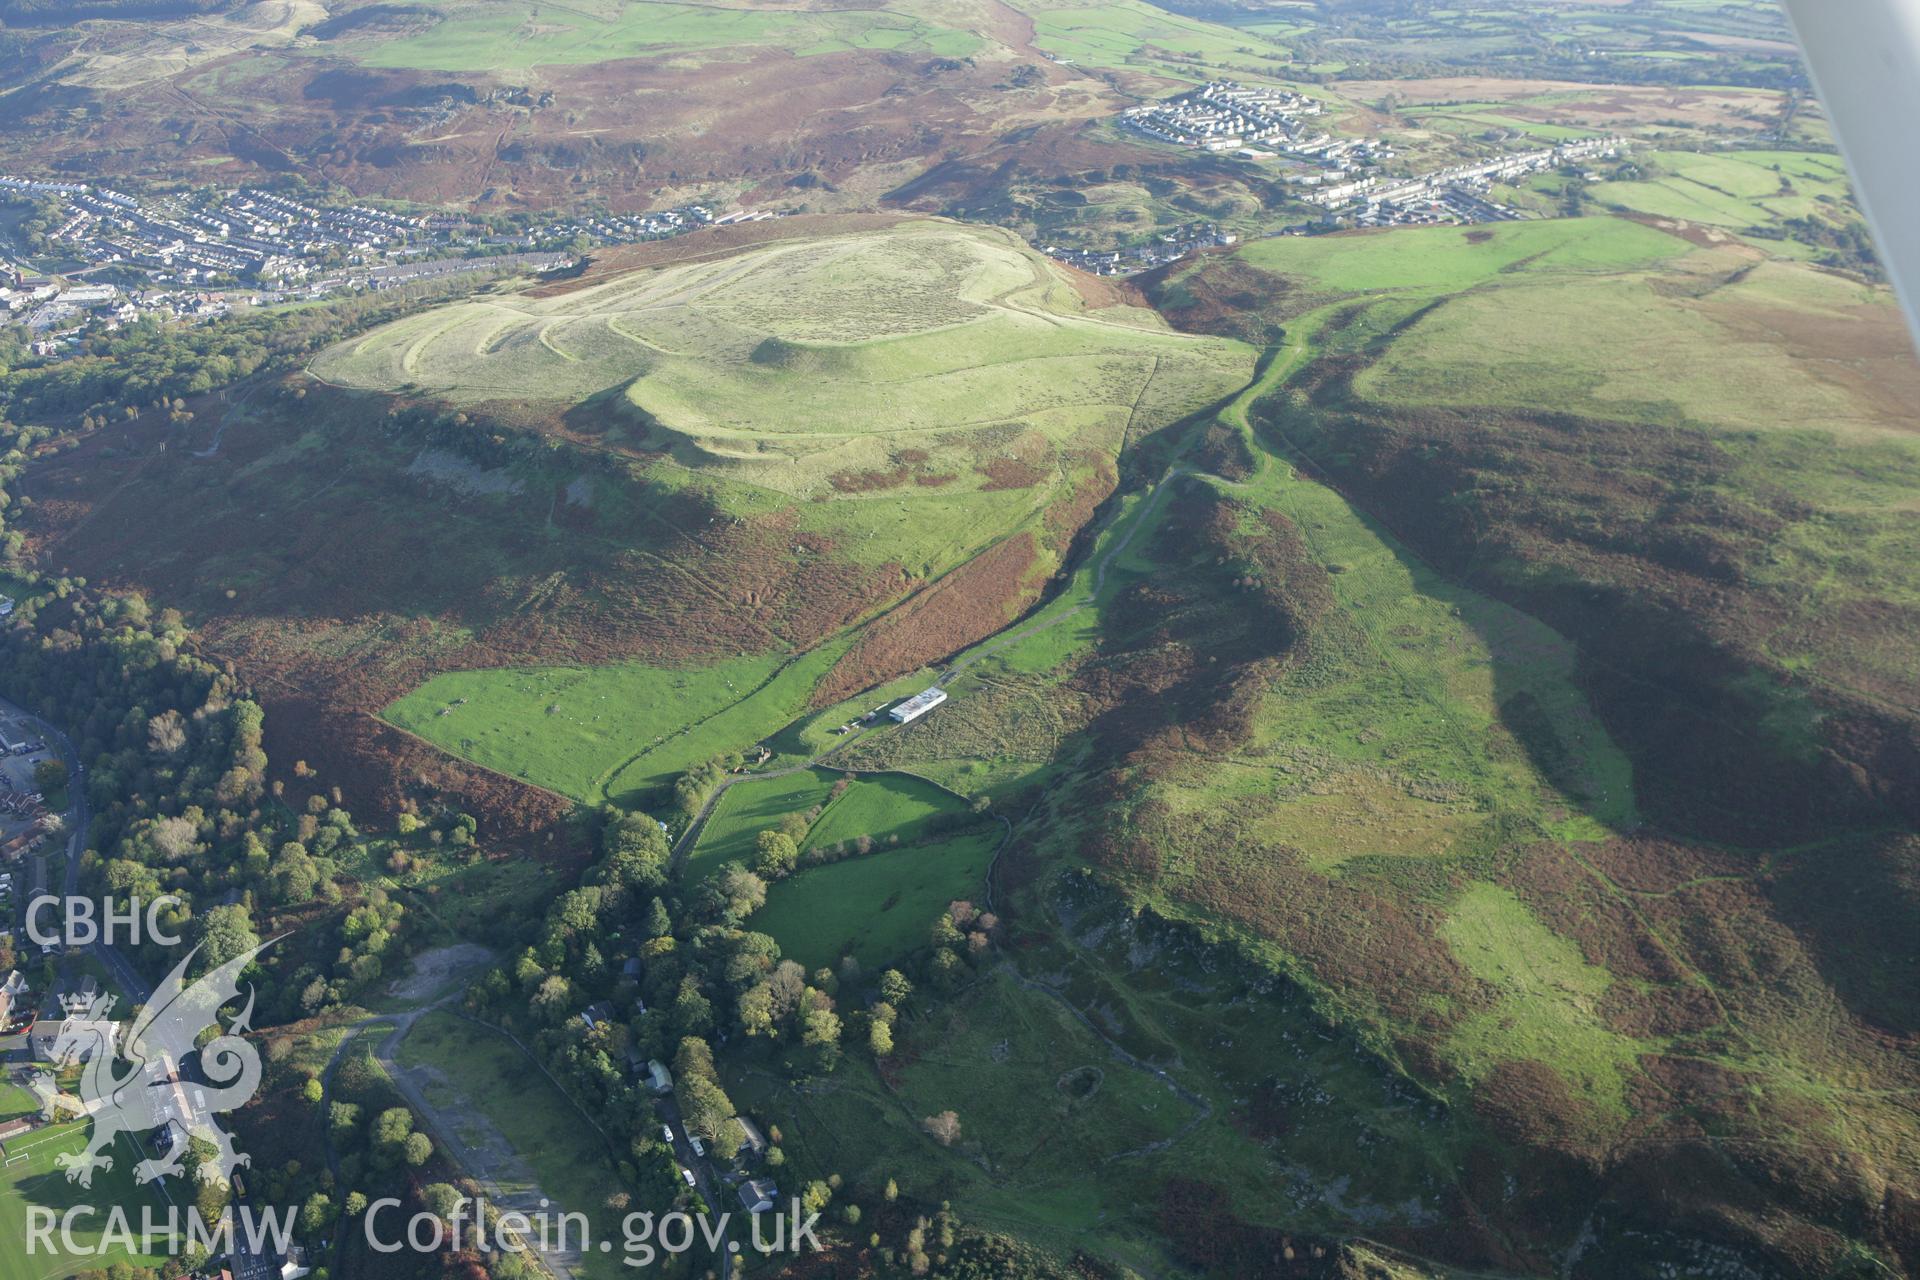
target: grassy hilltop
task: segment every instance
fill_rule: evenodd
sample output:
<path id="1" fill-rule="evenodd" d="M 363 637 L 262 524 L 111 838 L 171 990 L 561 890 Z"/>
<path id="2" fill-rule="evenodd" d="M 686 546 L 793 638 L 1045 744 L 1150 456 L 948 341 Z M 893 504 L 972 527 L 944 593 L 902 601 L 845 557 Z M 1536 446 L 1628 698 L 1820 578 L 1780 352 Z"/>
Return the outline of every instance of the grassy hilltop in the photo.
<path id="1" fill-rule="evenodd" d="M 1002 459 L 1007 474 L 1052 476 L 1073 452 L 1112 458 L 1130 434 L 1145 433 L 1231 390 L 1250 371 L 1252 352 L 1168 331 L 1151 313 L 1125 306 L 1091 310 L 1054 268 L 1004 232 L 926 221 L 874 233 L 778 243 L 736 257 L 648 271 L 552 296 L 505 296 L 426 311 L 327 352 L 312 367 L 318 377 L 350 386 L 437 396 L 468 405 L 502 398 L 568 405 L 608 392 L 606 442 L 630 450 L 667 452 L 680 462 L 798 497 L 883 494 L 888 502 L 910 494 L 929 512 L 960 494 L 1016 487 L 971 465 L 980 458 Z"/>

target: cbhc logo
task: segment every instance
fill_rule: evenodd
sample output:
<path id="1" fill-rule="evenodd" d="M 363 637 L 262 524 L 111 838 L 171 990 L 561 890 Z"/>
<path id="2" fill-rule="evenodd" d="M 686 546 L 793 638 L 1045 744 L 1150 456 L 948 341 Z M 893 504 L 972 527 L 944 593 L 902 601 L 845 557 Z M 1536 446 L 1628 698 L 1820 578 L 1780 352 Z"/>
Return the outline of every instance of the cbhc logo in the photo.
<path id="1" fill-rule="evenodd" d="M 51 895 L 38 898 L 28 910 L 27 936 L 44 947 L 57 946 L 84 948 L 97 942 L 109 946 L 122 942 L 137 945 L 144 940 L 166 946 L 179 945 L 180 935 L 164 932 L 158 921 L 163 908 L 179 906 L 183 900 L 171 894 L 160 896 L 147 903 L 143 913 L 140 900 L 130 900 L 123 910 L 108 900 L 103 911 L 93 899 L 79 896 L 63 898 Z M 47 909 L 64 908 L 64 932 L 49 932 L 42 924 Z"/>

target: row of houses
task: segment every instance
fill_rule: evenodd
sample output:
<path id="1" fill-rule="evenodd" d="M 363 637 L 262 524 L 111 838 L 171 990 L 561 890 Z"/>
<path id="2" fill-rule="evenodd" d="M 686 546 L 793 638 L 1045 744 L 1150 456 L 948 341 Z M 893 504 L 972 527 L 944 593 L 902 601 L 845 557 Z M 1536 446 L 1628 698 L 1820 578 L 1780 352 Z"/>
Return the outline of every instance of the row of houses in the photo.
<path id="1" fill-rule="evenodd" d="M 1487 161 L 1449 167 L 1407 179 L 1395 180 L 1368 178 L 1318 189 L 1304 197 L 1307 201 L 1326 208 L 1342 208 L 1360 202 L 1400 204 L 1419 201 L 1453 188 L 1475 189 L 1545 171 L 1585 159 L 1618 155 L 1626 147 L 1625 140 L 1614 135 L 1563 143 L 1559 145 L 1501 156 Z"/>

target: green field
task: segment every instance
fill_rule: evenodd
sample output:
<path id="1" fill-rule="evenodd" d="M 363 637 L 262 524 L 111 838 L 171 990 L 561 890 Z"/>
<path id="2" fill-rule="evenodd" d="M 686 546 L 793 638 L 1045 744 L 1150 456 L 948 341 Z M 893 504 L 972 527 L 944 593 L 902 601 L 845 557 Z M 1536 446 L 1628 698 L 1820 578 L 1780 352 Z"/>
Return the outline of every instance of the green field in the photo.
<path id="1" fill-rule="evenodd" d="M 1620 209 L 1733 229 L 1768 225 L 1788 218 L 1817 217 L 1850 208 L 1850 182 L 1841 156 L 1825 152 L 1740 151 L 1714 152 L 1659 151 L 1650 153 L 1642 162 L 1655 176 L 1639 181 L 1609 182 L 1592 191 L 1599 202 Z"/>
<path id="2" fill-rule="evenodd" d="M 1296 281 L 1304 293 L 1296 312 L 1333 297 L 1387 291 L 1414 293 L 1451 293 L 1495 280 L 1507 273 L 1609 273 L 1636 267 L 1649 267 L 1689 251 L 1683 240 L 1646 226 L 1617 218 L 1519 222 L 1468 228 L 1444 226 L 1302 238 L 1274 238 L 1248 245 L 1239 255 L 1245 262 Z"/>
<path id="3" fill-rule="evenodd" d="M 816 848 L 846 843 L 866 835 L 877 843 L 910 842 L 924 837 L 928 821 L 939 815 L 957 812 L 959 803 L 940 789 L 917 778 L 890 774 L 859 778 L 828 806 L 809 834 L 805 847 Z"/>
<path id="4" fill-rule="evenodd" d="M 752 916 L 751 927 L 778 940 L 782 953 L 811 969 L 836 963 L 841 956 L 851 953 L 867 971 L 885 968 L 925 944 L 932 921 L 952 900 L 978 898 L 1001 833 L 997 825 L 980 832 L 857 856 L 829 865 L 805 870 L 771 887 L 766 906 Z"/>
<path id="5" fill-rule="evenodd" d="M 1794 289 L 1793 309 L 1807 319 L 1825 316 L 1842 331 L 1855 327 L 1847 313 L 1872 301 L 1873 289 L 1857 282 L 1774 264 L 1756 267 L 1728 257 L 1724 272 L 1746 267 L 1750 274 L 1717 286 L 1694 306 L 1671 298 L 1667 274 L 1515 282 L 1494 292 L 1462 295 L 1430 313 L 1355 383 L 1363 394 L 1382 401 L 1524 408 L 1545 404 L 1577 404 L 1607 416 L 1656 423 L 1693 423 L 1735 430 L 1823 428 L 1843 434 L 1904 432 L 1859 382 L 1830 377 L 1823 369 L 1781 359 L 1777 345 L 1752 339 L 1745 322 L 1758 311 L 1781 305 L 1780 288 Z"/>
<path id="6" fill-rule="evenodd" d="M 886 50 L 925 56 L 965 58 L 980 49 L 982 41 L 969 31 L 942 26 L 905 12 L 887 10 L 823 12 L 779 11 L 650 0 L 627 4 L 587 3 L 562 5 L 464 0 L 448 7 L 426 31 L 370 45 L 358 58 L 366 66 L 437 71 L 522 71 L 541 65 L 593 63 L 619 59 L 681 56 L 729 48 L 781 48 L 803 56 L 859 49 Z M 332 41 L 322 47 L 337 50 L 343 41 Z"/>
<path id="7" fill-rule="evenodd" d="M 804 770 L 784 777 L 740 782 L 728 788 L 717 803 L 688 858 L 688 877 L 699 880 L 731 860 L 751 865 L 755 852 L 755 839 L 760 832 L 774 828 L 780 817 L 825 805 L 836 776 L 821 770 Z"/>
<path id="8" fill-rule="evenodd" d="M 846 778 L 827 769 L 812 769 L 779 777 L 741 781 L 728 788 L 716 804 L 689 859 L 689 866 L 700 876 L 731 860 L 751 863 L 757 833 L 773 828 L 784 814 L 805 814 L 817 806 L 822 810 L 801 845 L 803 851 L 850 844 L 864 835 L 880 848 L 924 839 L 931 819 L 960 811 L 959 801 L 939 788 L 917 778 L 892 773 Z M 879 736 L 900 732 L 886 727 Z M 844 780 L 846 784 L 834 795 L 834 786 Z"/>
<path id="9" fill-rule="evenodd" d="M 384 717 L 455 754 L 588 803 L 639 803 L 682 771 L 719 753 L 741 750 L 802 711 L 814 684 L 843 646 L 831 646 L 794 659 L 773 652 L 708 666 L 674 670 L 634 664 L 592 668 L 515 668 L 440 675 L 388 707 Z"/>
<path id="10" fill-rule="evenodd" d="M 1142 0 L 1124 0 L 1091 6 L 1082 0 L 1015 0 L 1014 6 L 1034 18 L 1035 44 L 1056 58 L 1079 65 L 1118 70 L 1133 70 L 1194 83 L 1218 77 L 1284 78 L 1291 73 L 1288 50 L 1281 38 L 1283 31 L 1260 25 L 1230 26 L 1172 12 Z"/>
<path id="11" fill-rule="evenodd" d="M 143 1156 L 124 1140 L 115 1146 L 113 1170 L 96 1170 L 91 1189 L 69 1182 L 54 1157 L 84 1148 L 90 1125 L 81 1122 L 40 1129 L 6 1143 L 6 1164 L 0 1171 L 0 1280 L 53 1280 L 103 1268 L 118 1260 L 144 1266 L 159 1266 L 169 1255 L 166 1249 L 151 1254 L 112 1252 L 104 1256 L 28 1253 L 27 1231 L 29 1207 L 39 1206 L 61 1215 L 75 1205 L 95 1206 L 99 1212 L 76 1218 L 73 1237 L 89 1250 L 99 1244 L 109 1224 L 108 1215 L 115 1206 L 123 1209 L 136 1236 L 140 1229 L 142 1207 L 151 1205 L 158 1221 L 163 1221 L 168 1202 L 154 1186 L 137 1187 L 131 1171 Z M 0 1115 L 21 1105 L 11 1086 L 0 1086 Z M 57 1227 L 53 1238 L 57 1247 L 60 1237 Z M 172 1182 L 176 1197 L 180 1183 Z"/>
<path id="12" fill-rule="evenodd" d="M 753 927 L 778 939 L 784 953 L 813 969 L 851 952 L 865 968 L 887 965 L 923 944 L 932 918 L 955 899 L 976 897 L 1002 833 L 998 824 L 948 838 L 932 838 L 931 822 L 963 812 L 959 800 L 922 779 L 896 774 L 856 776 L 833 794 L 843 775 L 818 768 L 776 778 L 745 781 L 730 787 L 718 802 L 688 859 L 688 876 L 698 879 L 731 860 L 751 864 L 756 836 L 786 815 L 822 809 L 800 846 L 804 852 L 838 847 L 852 855 L 824 866 L 806 867 L 770 888 L 766 906 L 753 917 Z M 862 837 L 871 842 L 871 853 L 851 852 Z"/>

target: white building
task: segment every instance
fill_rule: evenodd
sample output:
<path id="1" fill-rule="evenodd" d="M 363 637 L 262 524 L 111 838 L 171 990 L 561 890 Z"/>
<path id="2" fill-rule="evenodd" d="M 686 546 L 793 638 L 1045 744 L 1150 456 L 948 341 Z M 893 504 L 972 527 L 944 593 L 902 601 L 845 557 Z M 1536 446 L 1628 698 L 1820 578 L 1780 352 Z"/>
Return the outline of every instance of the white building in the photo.
<path id="1" fill-rule="evenodd" d="M 894 721 L 901 724 L 909 723 L 947 700 L 947 693 L 942 689 L 936 686 L 921 692 L 892 708 L 889 714 Z"/>

